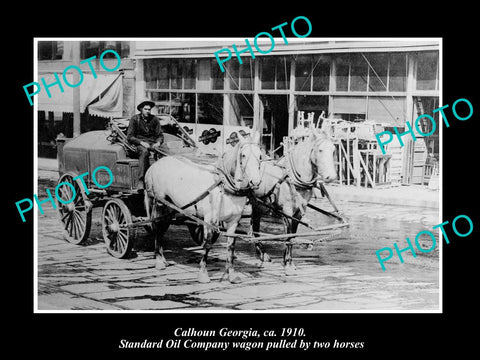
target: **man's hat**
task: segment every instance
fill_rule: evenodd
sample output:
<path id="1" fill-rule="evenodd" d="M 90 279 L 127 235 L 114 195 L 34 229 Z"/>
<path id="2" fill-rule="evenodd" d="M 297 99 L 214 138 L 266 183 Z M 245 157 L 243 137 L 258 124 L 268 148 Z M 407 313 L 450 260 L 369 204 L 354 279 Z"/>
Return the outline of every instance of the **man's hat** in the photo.
<path id="1" fill-rule="evenodd" d="M 137 110 L 139 110 L 140 112 L 144 105 L 149 105 L 153 108 L 155 105 L 156 104 L 152 101 L 148 99 L 142 99 L 140 103 L 137 106 Z"/>

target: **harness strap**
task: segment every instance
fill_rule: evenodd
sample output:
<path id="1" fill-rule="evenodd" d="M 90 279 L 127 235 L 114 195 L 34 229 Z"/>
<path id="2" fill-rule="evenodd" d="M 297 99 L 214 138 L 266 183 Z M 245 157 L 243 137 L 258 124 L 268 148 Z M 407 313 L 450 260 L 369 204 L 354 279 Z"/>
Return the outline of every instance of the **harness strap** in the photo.
<path id="1" fill-rule="evenodd" d="M 292 152 L 289 152 L 287 157 L 290 171 L 292 176 L 291 177 L 294 184 L 296 186 L 300 188 L 306 189 L 311 188 L 315 185 L 318 179 L 318 177 L 314 175 L 312 179 L 309 181 L 302 180 L 300 175 L 296 169 L 292 156 Z"/>
<path id="2" fill-rule="evenodd" d="M 187 209 L 188 208 L 202 200 L 207 196 L 208 196 L 211 191 L 222 183 L 222 179 L 220 177 L 215 183 L 211 185 L 208 189 L 198 196 L 193 200 L 187 204 L 180 208 L 183 210 Z"/>
<path id="3" fill-rule="evenodd" d="M 282 211 L 276 207 L 271 205 L 271 204 L 266 203 L 266 202 L 259 198 L 255 198 L 255 201 L 259 202 L 262 205 L 273 211 L 282 216 L 295 222 L 297 222 L 311 229 L 315 229 L 312 227 L 307 223 L 303 221 L 292 216 L 286 214 Z"/>
<path id="4" fill-rule="evenodd" d="M 165 199 L 157 199 L 157 201 L 176 211 L 189 218 L 195 222 L 200 225 L 203 225 L 217 232 L 221 232 L 220 228 L 211 224 L 210 224 L 199 218 L 195 216 L 191 215 L 187 213 L 179 207 L 174 204 L 171 202 Z"/>
<path id="5" fill-rule="evenodd" d="M 224 186 L 225 191 L 231 194 L 239 196 L 244 196 L 250 192 L 250 188 L 238 188 L 235 184 L 233 177 L 230 175 L 225 167 L 223 160 L 222 162 L 222 166 L 217 168 L 221 174 L 223 179 L 226 181 L 222 181 Z"/>
<path id="6" fill-rule="evenodd" d="M 265 199 L 270 197 L 274 192 L 278 185 L 280 185 L 288 178 L 288 174 L 286 174 L 281 178 L 280 178 L 268 192 L 264 195 L 259 198 L 264 199 Z"/>

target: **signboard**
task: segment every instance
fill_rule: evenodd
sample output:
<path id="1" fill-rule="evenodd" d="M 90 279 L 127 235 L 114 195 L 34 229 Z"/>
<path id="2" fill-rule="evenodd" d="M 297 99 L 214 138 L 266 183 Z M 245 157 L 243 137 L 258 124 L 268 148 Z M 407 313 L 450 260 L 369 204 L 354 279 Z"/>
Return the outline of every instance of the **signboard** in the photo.
<path id="1" fill-rule="evenodd" d="M 196 127 L 195 140 L 199 149 L 207 153 L 220 155 L 223 151 L 223 141 L 224 133 L 222 125 L 205 124 L 197 124 Z"/>

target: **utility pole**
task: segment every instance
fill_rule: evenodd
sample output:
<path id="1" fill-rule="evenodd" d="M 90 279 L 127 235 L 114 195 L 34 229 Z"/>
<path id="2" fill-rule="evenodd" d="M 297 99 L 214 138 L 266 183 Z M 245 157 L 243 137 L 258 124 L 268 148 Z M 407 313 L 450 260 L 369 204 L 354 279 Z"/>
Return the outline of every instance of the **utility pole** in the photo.
<path id="1" fill-rule="evenodd" d="M 75 138 L 80 135 L 80 86 L 78 86 L 73 88 L 73 137 Z M 80 67 L 80 41 L 74 41 L 72 49 L 72 55 L 73 65 Z M 73 71 L 73 84 L 78 84 L 80 80 L 80 75 L 77 71 Z"/>

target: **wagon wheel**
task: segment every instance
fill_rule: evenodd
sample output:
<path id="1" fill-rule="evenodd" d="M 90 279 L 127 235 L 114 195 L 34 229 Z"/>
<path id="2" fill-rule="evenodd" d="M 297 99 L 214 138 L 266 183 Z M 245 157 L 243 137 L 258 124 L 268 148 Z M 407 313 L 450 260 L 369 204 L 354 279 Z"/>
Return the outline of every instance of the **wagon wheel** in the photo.
<path id="1" fill-rule="evenodd" d="M 92 204 L 88 198 L 82 183 L 80 179 L 73 180 L 76 176 L 72 173 L 64 173 L 58 181 L 58 184 L 65 182 L 72 184 L 75 190 L 75 194 L 73 194 L 72 186 L 64 185 L 58 188 L 58 195 L 63 202 L 68 202 L 75 195 L 75 199 L 67 204 L 61 203 L 56 195 L 55 199 L 58 211 L 58 216 L 63 228 L 63 237 L 69 242 L 76 245 L 85 241 L 88 237 L 91 229 L 92 209 Z"/>
<path id="2" fill-rule="evenodd" d="M 195 243 L 199 246 L 203 244 L 204 235 L 204 229 L 202 225 L 199 225 L 187 224 L 191 236 Z M 217 240 L 220 234 L 216 232 L 214 232 L 212 236 L 211 243 L 214 244 Z"/>
<path id="3" fill-rule="evenodd" d="M 103 208 L 102 219 L 102 232 L 106 247 L 109 254 L 117 258 L 125 258 L 129 255 L 132 248 L 135 229 L 128 226 L 132 224 L 131 213 L 125 203 L 120 199 L 115 198 L 108 201 Z"/>

